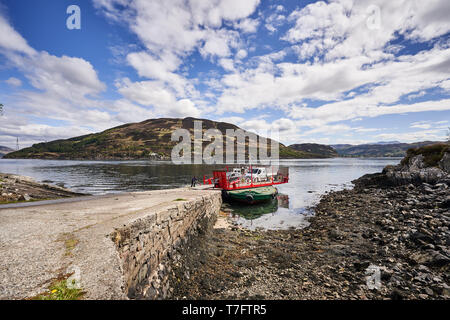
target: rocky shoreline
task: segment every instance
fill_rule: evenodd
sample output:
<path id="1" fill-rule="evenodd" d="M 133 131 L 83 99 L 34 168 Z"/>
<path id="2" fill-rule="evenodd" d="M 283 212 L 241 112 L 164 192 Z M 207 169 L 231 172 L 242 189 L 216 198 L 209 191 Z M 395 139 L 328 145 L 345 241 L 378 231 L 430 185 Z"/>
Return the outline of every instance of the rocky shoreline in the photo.
<path id="1" fill-rule="evenodd" d="M 328 193 L 322 197 L 307 228 L 299 230 L 273 231 L 251 231 L 235 228 L 214 229 L 199 240 L 191 254 L 185 257 L 181 268 L 175 268 L 172 276 L 179 284 L 174 291 L 174 299 L 450 299 L 449 275 L 450 257 L 450 182 L 448 168 L 449 156 L 446 152 L 439 166 L 427 168 L 420 156 L 414 157 L 396 167 L 386 168 L 383 173 L 365 176 L 355 181 L 354 189 Z"/>
<path id="2" fill-rule="evenodd" d="M 9 203 L 33 201 L 54 199 L 78 196 L 83 195 L 83 194 L 73 192 L 64 188 L 47 184 L 42 184 L 37 182 L 31 178 L 12 174 L 6 174 L 0 173 L 0 204 L 5 204 Z"/>

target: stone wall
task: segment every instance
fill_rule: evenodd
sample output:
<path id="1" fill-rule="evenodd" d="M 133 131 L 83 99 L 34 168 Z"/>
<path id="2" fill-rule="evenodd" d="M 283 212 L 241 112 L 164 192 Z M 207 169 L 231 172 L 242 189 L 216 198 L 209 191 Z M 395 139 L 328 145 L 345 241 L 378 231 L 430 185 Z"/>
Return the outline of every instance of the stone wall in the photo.
<path id="1" fill-rule="evenodd" d="M 125 281 L 125 288 L 127 296 L 131 299 L 163 299 L 170 298 L 173 288 L 169 278 L 173 265 L 179 263 L 183 254 L 186 254 L 187 250 L 198 235 L 204 233 L 212 226 L 216 219 L 221 205 L 221 194 L 217 192 L 210 192 L 206 191 L 201 200 L 181 201 L 175 205 L 163 211 L 152 213 L 142 218 L 136 220 L 120 228 L 115 229 L 111 236 L 117 247 L 122 265 Z"/>

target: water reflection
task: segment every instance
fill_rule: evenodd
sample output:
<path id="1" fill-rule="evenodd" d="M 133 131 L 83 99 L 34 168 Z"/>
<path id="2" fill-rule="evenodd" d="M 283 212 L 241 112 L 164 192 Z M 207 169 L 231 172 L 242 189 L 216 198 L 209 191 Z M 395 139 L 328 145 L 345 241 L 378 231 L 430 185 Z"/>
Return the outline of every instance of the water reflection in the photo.
<path id="1" fill-rule="evenodd" d="M 271 213 L 263 215 L 258 218 L 254 219 L 248 219 L 238 215 L 232 217 L 231 219 L 233 223 L 240 226 L 251 230 L 264 229 L 277 230 L 295 228 L 301 228 L 305 227 L 309 225 L 308 218 L 313 215 L 312 211 L 306 209 L 302 209 L 290 210 L 286 208 L 278 208 L 277 210 Z"/>
<path id="2" fill-rule="evenodd" d="M 287 195 L 282 194 L 278 194 L 277 197 L 278 202 L 278 206 L 281 208 L 289 208 L 289 196 Z"/>
<path id="3" fill-rule="evenodd" d="M 262 203 L 254 205 L 242 203 L 230 202 L 226 202 L 223 204 L 222 211 L 227 212 L 233 213 L 234 215 L 238 215 L 246 219 L 252 220 L 258 218 L 263 215 L 270 213 L 276 212 L 279 207 L 279 202 L 277 198 L 274 198 L 267 202 Z"/>

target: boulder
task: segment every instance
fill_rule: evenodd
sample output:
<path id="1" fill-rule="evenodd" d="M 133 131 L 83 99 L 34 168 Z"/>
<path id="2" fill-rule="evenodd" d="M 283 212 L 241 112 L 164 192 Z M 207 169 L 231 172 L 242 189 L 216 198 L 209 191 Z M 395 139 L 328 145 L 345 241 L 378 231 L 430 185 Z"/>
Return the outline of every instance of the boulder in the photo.
<path id="1" fill-rule="evenodd" d="M 439 162 L 439 168 L 446 172 L 446 173 L 450 173 L 450 153 L 448 152 L 447 151 Z"/>
<path id="2" fill-rule="evenodd" d="M 427 167 L 424 161 L 423 155 L 417 155 L 409 159 L 408 163 L 395 166 L 387 166 L 383 171 L 389 181 L 396 185 L 400 185 L 412 183 L 418 184 L 423 183 L 435 184 L 448 178 L 449 174 L 440 167 Z M 448 160 L 443 158 L 440 163 L 440 166 L 446 168 Z"/>

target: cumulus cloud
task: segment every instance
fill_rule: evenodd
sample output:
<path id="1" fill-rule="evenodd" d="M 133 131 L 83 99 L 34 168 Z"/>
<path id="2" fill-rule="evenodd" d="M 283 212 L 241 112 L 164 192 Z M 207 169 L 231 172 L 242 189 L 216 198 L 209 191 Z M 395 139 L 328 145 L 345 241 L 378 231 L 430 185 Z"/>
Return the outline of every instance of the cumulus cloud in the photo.
<path id="1" fill-rule="evenodd" d="M 190 99 L 183 98 L 178 100 L 174 93 L 167 89 L 163 83 L 156 81 L 150 81 L 132 82 L 126 78 L 117 83 L 118 91 L 127 99 L 144 106 L 153 107 L 153 115 L 160 115 L 181 117 L 184 116 L 199 116 L 201 112 Z"/>
<path id="2" fill-rule="evenodd" d="M 87 95 L 94 95 L 106 89 L 105 84 L 99 80 L 97 73 L 91 64 L 87 61 L 81 58 L 70 57 L 66 56 L 59 57 L 51 55 L 46 52 L 42 52 L 30 59 L 26 59 L 22 60 L 21 68 L 26 68 L 30 71 L 23 70 L 33 86 L 38 89 L 57 94 L 61 97 L 75 96 L 83 97 Z"/>
<path id="3" fill-rule="evenodd" d="M 13 77 L 8 78 L 10 79 L 5 80 L 6 83 L 14 87 L 18 87 L 22 86 L 22 81 L 20 79 Z"/>
<path id="4" fill-rule="evenodd" d="M 18 53 L 23 53 L 28 55 L 32 55 L 36 53 L 36 51 L 28 45 L 27 41 L 9 24 L 5 17 L 0 15 L 0 34 L 3 34 L 0 38 L 0 49 L 11 51 Z"/>
<path id="5" fill-rule="evenodd" d="M 408 142 L 427 141 L 443 141 L 446 131 L 442 129 L 440 130 L 423 130 L 411 132 L 403 133 L 384 133 L 373 136 L 378 141 L 387 141 L 391 140 Z"/>
<path id="6" fill-rule="evenodd" d="M 195 90 L 194 86 L 184 77 L 174 72 L 178 67 L 180 63 L 180 59 L 176 56 L 170 53 L 166 53 L 157 58 L 146 52 L 139 52 L 131 53 L 127 56 L 127 60 L 131 66 L 133 66 L 141 77 L 158 80 L 166 84 L 167 87 L 173 89 L 180 95 L 188 95 L 189 93 L 193 94 Z"/>
<path id="7" fill-rule="evenodd" d="M 359 1 L 332 1 L 328 3 L 320 1 L 309 5 L 301 9 L 293 11 L 289 16 L 289 20 L 296 23 L 286 34 L 283 39 L 291 43 L 299 43 L 299 53 L 302 58 L 306 58 L 315 54 L 324 54 L 326 59 L 334 59 L 362 55 L 377 57 L 388 42 L 401 35 L 408 39 L 425 41 L 445 34 L 450 31 L 450 21 L 443 17 L 450 12 L 450 6 L 449 1 L 433 0 L 426 3 L 414 0 L 391 1 L 387 0 L 363 0 Z M 383 58 L 383 54 L 377 58 Z"/>
<path id="8" fill-rule="evenodd" d="M 4 17 L 0 16 L 0 29 L 5 32 L 0 41 L 0 51 L 8 60 L 9 65 L 20 71 L 29 83 L 36 90 L 23 90 L 9 97 L 12 108 L 6 108 L 5 114 L 1 119 L 1 130 L 0 135 L 6 140 L 20 136 L 23 140 L 31 142 L 67 137 L 105 128 L 118 123 L 112 118 L 103 101 L 96 99 L 107 87 L 100 79 L 94 67 L 87 61 L 81 58 L 65 56 L 58 57 L 43 51 L 37 51 L 29 46 L 24 38 L 10 25 Z M 29 123 L 28 116 L 33 116 L 49 120 L 61 121 L 61 126 L 52 126 L 47 124 Z M 13 86 L 22 86 L 22 80 L 12 77 L 5 82 Z"/>
<path id="9" fill-rule="evenodd" d="M 247 32 L 254 32 L 257 22 L 246 18 L 254 12 L 261 0 L 250 0 L 246 1 L 236 0 L 215 0 L 209 1 L 191 0 L 187 1 L 181 0 L 158 1 L 136 0 L 132 1 L 116 0 L 94 0 L 94 4 L 108 16 L 116 20 L 122 20 L 127 22 L 131 28 L 151 52 L 158 52 L 163 49 L 181 55 L 191 52 L 194 48 L 203 47 L 209 43 L 214 42 L 212 38 L 217 37 L 223 40 L 223 34 L 211 32 L 211 30 L 219 30 L 224 21 L 235 23 L 236 27 Z M 222 48 L 218 53 L 222 53 L 227 50 Z"/>
<path id="10" fill-rule="evenodd" d="M 427 16 L 427 12 L 437 12 L 422 4 L 412 1 L 415 16 L 411 19 L 410 12 L 398 4 L 387 1 L 364 2 L 340 1 L 331 1 L 330 3 L 320 2 L 311 4 L 290 14 L 289 19 L 294 25 L 282 38 L 293 45 L 289 48 L 300 55 L 298 62 L 276 62 L 272 59 L 260 59 L 256 67 L 239 70 L 234 73 L 225 75 L 222 80 L 225 88 L 218 100 L 218 113 L 231 109 L 235 112 L 244 112 L 250 109 L 274 107 L 287 112 L 290 117 L 305 119 L 311 123 L 323 123 L 386 114 L 393 114 L 400 110 L 404 112 L 419 112 L 429 110 L 450 110 L 447 101 L 425 103 L 408 107 L 403 104 L 389 109 L 388 105 L 398 103 L 403 96 L 438 87 L 448 91 L 448 74 L 450 59 L 448 44 L 438 42 L 433 49 L 407 55 L 394 56 L 390 43 L 401 32 L 406 37 L 424 38 L 428 33 L 418 17 Z M 380 7 L 383 19 L 380 26 L 383 31 L 367 28 L 368 7 L 374 3 Z M 433 25 L 436 37 L 449 31 L 446 22 Z M 308 108 L 302 107 L 301 101 L 308 100 L 323 101 L 321 107 Z M 446 12 L 448 5 L 442 1 L 433 1 L 430 6 Z M 365 92 L 356 94 L 356 90 L 365 86 Z M 311 56 L 315 57 L 313 61 L 302 61 Z M 410 4 L 404 4 L 410 9 Z"/>
<path id="11" fill-rule="evenodd" d="M 238 29 L 245 33 L 254 33 L 257 31 L 259 24 L 260 23 L 258 19 L 254 19 L 246 18 L 247 19 L 243 19 L 240 21 L 236 22 L 233 24 L 234 28 Z"/>
<path id="12" fill-rule="evenodd" d="M 236 54 L 236 59 L 241 60 L 247 57 L 248 53 L 246 50 L 242 49 L 240 49 Z"/>
<path id="13" fill-rule="evenodd" d="M 126 98 L 144 105 L 152 105 L 157 113 L 164 113 L 181 115 L 185 114 L 200 115 L 200 110 L 193 101 L 199 99 L 199 94 L 194 85 L 193 81 L 180 73 L 180 68 L 185 58 L 197 50 L 204 59 L 209 59 L 216 62 L 226 70 L 231 71 L 235 70 L 230 56 L 235 55 L 236 59 L 241 60 L 247 56 L 247 52 L 243 47 L 238 30 L 244 33 L 252 33 L 256 31 L 259 23 L 257 19 L 248 18 L 255 10 L 260 0 L 241 1 L 237 0 L 216 0 L 210 1 L 188 0 L 153 1 L 141 0 L 95 0 L 94 4 L 110 19 L 127 23 L 131 31 L 135 33 L 145 47 L 145 51 L 131 53 L 127 55 L 127 61 L 137 72 L 140 77 L 152 80 L 133 83 L 127 80 L 119 87 L 119 91 Z M 232 25 L 235 30 L 223 27 L 225 23 Z M 169 100 L 172 104 L 169 108 Z"/>
<path id="14" fill-rule="evenodd" d="M 449 128 L 447 126 L 449 122 L 450 121 L 445 120 L 441 121 L 432 121 L 426 120 L 424 121 L 419 121 L 411 123 L 410 127 L 412 128 L 423 129 L 432 129 L 430 128 L 437 129 L 445 129 Z"/>
<path id="15" fill-rule="evenodd" d="M 121 95 L 117 100 L 101 99 L 107 87 L 93 65 L 87 60 L 67 55 L 59 56 L 32 48 L 5 18 L 0 15 L 0 52 L 11 66 L 22 72 L 20 79 L 13 77 L 3 80 L 10 86 L 21 87 L 23 82 L 35 89 L 14 90 L 14 116 L 7 107 L 5 116 L 0 120 L 9 137 L 17 133 L 11 123 L 31 134 L 26 137 L 29 141 L 51 130 L 45 126 L 28 126 L 26 115 L 56 120 L 75 133 L 95 131 L 126 122 L 161 116 L 201 116 L 226 119 L 255 131 L 271 128 L 278 131 L 285 141 L 305 139 L 328 142 L 326 134 L 374 133 L 377 129 L 351 126 L 350 122 L 378 116 L 430 111 L 450 111 L 448 96 L 450 92 L 450 44 L 444 36 L 450 32 L 450 2 L 442 0 L 419 1 L 415 0 L 342 0 L 320 1 L 297 8 L 290 12 L 282 5 L 274 4 L 259 9 L 260 0 L 166 0 L 93 0 L 94 4 L 106 18 L 128 28 L 139 41 L 113 50 L 113 57 L 131 66 L 135 75 L 120 74 L 111 88 Z M 421 137 L 439 135 L 436 122 L 416 122 L 408 129 L 421 131 Z M 256 116 L 267 109 L 274 111 L 270 117 Z M 407 50 L 411 43 L 420 43 L 411 50 Z M 376 138 L 389 138 L 377 132 Z M 259 37 L 261 32 L 266 32 L 265 38 Z M 190 69 L 199 65 L 203 67 L 196 70 Z"/>
<path id="16" fill-rule="evenodd" d="M 278 12 L 283 10 L 277 10 L 277 12 L 270 15 L 266 18 L 264 27 L 271 33 L 273 33 L 278 30 L 276 29 L 280 26 L 284 24 L 286 20 L 286 16 L 283 15 Z"/>

